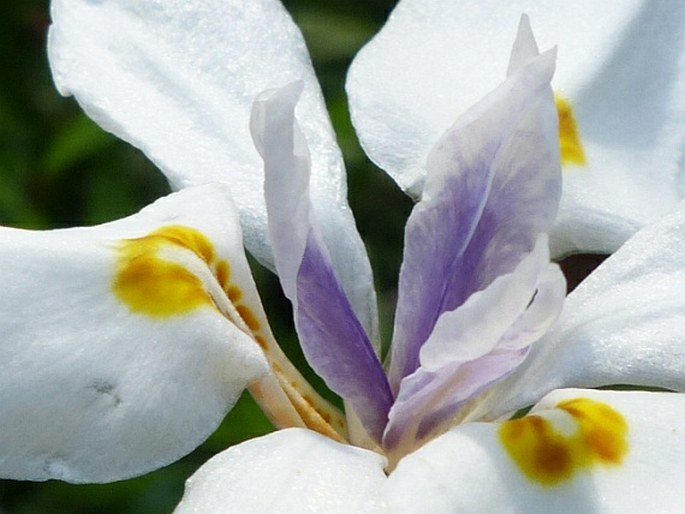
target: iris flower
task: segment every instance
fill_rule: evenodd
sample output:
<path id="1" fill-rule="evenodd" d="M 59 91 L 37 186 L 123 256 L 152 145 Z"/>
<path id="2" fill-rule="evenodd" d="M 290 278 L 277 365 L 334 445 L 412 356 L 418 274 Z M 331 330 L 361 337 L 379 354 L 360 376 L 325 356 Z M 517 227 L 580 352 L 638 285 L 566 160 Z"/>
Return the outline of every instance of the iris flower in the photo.
<path id="1" fill-rule="evenodd" d="M 426 154 L 420 197 L 407 223 L 394 332 L 388 367 L 380 364 L 376 308 L 369 264 L 347 205 L 342 163 L 301 36 L 280 4 L 272 1 L 147 2 L 55 0 L 49 50 L 54 77 L 62 94 L 73 94 L 95 121 L 144 150 L 179 190 L 131 217 L 96 227 L 37 232 L 5 228 L 0 231 L 1 357 L 6 366 L 0 380 L 0 471 L 12 479 L 104 482 L 141 474 L 176 460 L 204 441 L 247 387 L 281 431 L 238 445 L 212 459 L 190 479 L 179 512 L 474 512 L 546 510 L 642 511 L 671 509 L 678 503 L 683 446 L 678 430 L 682 424 L 683 396 L 675 393 L 601 391 L 565 388 L 629 384 L 682 390 L 685 380 L 682 340 L 683 208 L 636 235 L 562 304 L 566 284 L 557 266 L 550 263 L 548 241 L 562 191 L 557 110 L 551 86 L 556 50 L 539 53 L 524 16 L 511 54 L 506 79 L 438 135 Z M 270 330 L 243 253 L 243 242 L 263 263 L 274 268 L 291 303 L 300 342 L 310 365 L 345 402 L 344 414 L 317 394 L 284 356 Z M 534 402 L 533 412 L 519 419 L 500 421 Z"/>

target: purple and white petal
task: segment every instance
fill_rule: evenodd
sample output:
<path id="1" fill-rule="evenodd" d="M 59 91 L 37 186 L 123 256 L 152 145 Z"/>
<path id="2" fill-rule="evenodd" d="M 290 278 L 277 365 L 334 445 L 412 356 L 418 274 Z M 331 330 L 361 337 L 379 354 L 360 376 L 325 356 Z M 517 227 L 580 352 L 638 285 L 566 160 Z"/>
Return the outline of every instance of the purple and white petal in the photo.
<path id="1" fill-rule="evenodd" d="M 565 293 L 565 281 L 558 266 L 550 264 L 546 237 L 541 235 L 534 251 L 522 261 L 513 273 L 499 277 L 486 290 L 474 294 L 457 310 L 444 313 L 420 353 L 421 365 L 416 372 L 402 380 L 397 398 L 390 412 L 388 427 L 384 435 L 384 445 L 388 451 L 404 453 L 453 425 L 462 408 L 488 388 L 510 375 L 527 355 L 529 347 L 545 334 L 560 312 Z"/>
<path id="2" fill-rule="evenodd" d="M 376 453 L 340 444 L 308 430 L 287 429 L 234 446 L 209 460 L 187 481 L 184 497 L 174 512 L 180 514 L 201 512 L 205 514 L 261 514 L 266 512 L 285 514 L 295 513 L 374 514 L 387 512 L 381 492 L 386 476 L 383 471 L 385 459 Z"/>
<path id="3" fill-rule="evenodd" d="M 685 262 L 685 204 L 681 204 L 678 209 L 658 223 L 644 228 L 599 267 L 568 296 L 559 320 L 539 343 L 535 345 L 526 361 L 514 375 L 493 390 L 479 410 L 481 416 L 489 412 L 491 416 L 497 416 L 532 403 L 543 393 L 557 387 L 577 386 L 594 387 L 625 384 L 663 388 L 685 392 Z"/>
<path id="4" fill-rule="evenodd" d="M 439 316 L 462 305 L 471 294 L 485 288 L 499 275 L 511 272 L 523 257 L 533 250 L 538 234 L 549 229 L 556 213 L 560 191 L 560 171 L 556 133 L 556 115 L 549 83 L 554 67 L 554 52 L 548 52 L 530 61 L 466 114 L 442 138 L 431 153 L 428 166 L 430 170 L 422 199 L 410 216 L 405 233 L 405 254 L 401 270 L 390 374 L 391 385 L 396 392 L 400 380 L 418 368 L 420 349 L 432 331 Z"/>
<path id="5" fill-rule="evenodd" d="M 542 48 L 559 45 L 558 69 L 551 86 L 567 101 L 577 125 L 586 164 L 567 162 L 560 214 L 552 233 L 553 255 L 578 251 L 612 253 L 640 227 L 656 219 L 675 206 L 682 196 L 680 172 L 685 131 L 685 106 L 683 88 L 685 81 L 685 5 L 680 0 L 601 2 L 586 0 L 551 4 L 543 0 L 527 0 L 504 4 L 497 0 L 458 3 L 450 0 L 401 0 L 380 33 L 358 53 L 348 75 L 347 88 L 353 121 L 366 153 L 413 197 L 420 197 L 426 170 L 426 157 L 443 132 L 474 103 L 499 83 L 507 68 L 507 59 L 517 20 L 523 12 L 529 14 Z"/>
<path id="6" fill-rule="evenodd" d="M 558 266 L 550 264 L 547 235 L 540 235 L 534 250 L 520 262 L 513 272 L 496 278 L 487 288 L 470 296 L 467 301 L 456 310 L 444 312 L 438 319 L 432 332 L 422 347 L 419 354 L 421 367 L 429 371 L 434 371 L 449 364 L 474 360 L 498 348 L 502 337 L 529 308 L 535 306 L 544 310 L 540 314 L 547 327 L 558 317 L 565 294 L 565 280 Z M 548 298 L 542 300 L 536 296 L 542 280 L 549 282 L 549 287 L 542 286 L 544 290 L 550 289 Z"/>
<path id="7" fill-rule="evenodd" d="M 392 396 L 382 367 L 364 327 L 360 322 L 336 273 L 328 248 L 320 236 L 320 224 L 311 209 L 309 191 L 309 157 L 308 150 L 294 117 L 294 108 L 302 86 L 296 83 L 276 91 L 266 92 L 255 105 L 252 126 L 255 142 L 264 159 L 265 183 L 270 234 L 279 278 L 286 294 L 293 304 L 294 317 L 303 351 L 310 365 L 325 381 L 330 388 L 348 401 L 371 436 L 379 442 L 392 400 Z M 362 269 L 358 281 L 366 279 Z M 372 291 L 372 284 L 367 282 L 368 289 Z"/>

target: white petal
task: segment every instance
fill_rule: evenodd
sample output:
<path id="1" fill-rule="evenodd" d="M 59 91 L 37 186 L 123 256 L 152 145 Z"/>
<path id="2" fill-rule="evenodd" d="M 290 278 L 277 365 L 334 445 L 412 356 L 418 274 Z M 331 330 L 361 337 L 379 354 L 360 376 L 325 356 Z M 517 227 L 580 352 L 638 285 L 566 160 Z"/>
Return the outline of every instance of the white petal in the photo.
<path id="1" fill-rule="evenodd" d="M 567 299 L 559 319 L 548 334 L 532 347 L 530 355 L 515 374 L 493 390 L 477 415 L 484 415 L 484 410 L 492 410 L 491 415 L 496 416 L 532 403 L 548 390 L 560 387 L 594 387 L 619 384 L 660 387 L 685 392 L 685 262 L 685 202 L 676 211 L 659 222 L 640 231 L 590 275 Z"/>
<path id="2" fill-rule="evenodd" d="M 267 238 L 262 163 L 250 137 L 249 120 L 252 103 L 260 92 L 298 80 L 304 81 L 304 90 L 297 111 L 312 154 L 312 189 L 315 208 L 324 212 L 333 239 L 341 233 L 349 240 L 358 239 L 347 204 L 344 167 L 302 36 L 278 0 L 208 0 L 203 2 L 138 0 L 111 0 L 99 3 L 82 0 L 58 0 L 52 3 L 53 24 L 49 36 L 49 57 L 55 81 L 63 95 L 74 95 L 86 112 L 104 128 L 141 149 L 165 173 L 174 188 L 214 181 L 227 182 L 239 209 L 248 249 L 264 263 L 273 265 Z"/>
<path id="3" fill-rule="evenodd" d="M 539 50 L 530 24 L 530 19 L 525 13 L 520 18 L 517 34 L 511 52 L 506 76 L 509 77 L 521 68 L 528 60 L 533 58 L 539 54 Z"/>
<path id="4" fill-rule="evenodd" d="M 682 506 L 681 484 L 685 477 L 682 463 L 685 456 L 685 443 L 681 431 L 685 418 L 685 395 L 671 393 L 626 393 L 586 390 L 560 390 L 552 393 L 541 401 L 531 415 L 509 424 L 468 423 L 455 428 L 402 460 L 387 482 L 385 494 L 392 513 L 516 513 L 547 512 L 575 514 L 579 512 L 612 513 L 678 512 Z M 529 430 L 530 441 L 540 446 L 524 447 L 520 439 L 507 435 L 504 427 Z M 517 462 L 511 449 L 522 451 Z M 509 443 L 510 450 L 505 450 L 504 441 Z"/>
<path id="5" fill-rule="evenodd" d="M 284 291 L 297 308 L 296 282 L 298 270 L 303 258 L 308 234 L 312 228 L 312 220 L 309 185 L 311 163 L 309 150 L 294 115 L 294 110 L 302 90 L 302 82 L 295 82 L 280 89 L 266 91 L 259 96 L 253 105 L 251 121 L 251 132 L 256 146 L 264 161 L 264 190 L 269 218 L 269 233 L 273 248 L 276 269 Z"/>
<path id="6" fill-rule="evenodd" d="M 581 1 L 558 3 L 530 0 L 504 4 L 496 0 L 457 2 L 450 0 L 401 0 L 384 28 L 357 56 L 351 68 L 347 85 L 353 120 L 367 154 L 410 194 L 419 196 L 428 153 L 443 132 L 482 95 L 496 86 L 506 73 L 509 53 L 521 12 L 528 14 L 541 49 L 558 44 L 558 64 L 552 87 L 571 103 L 588 163 L 584 166 L 567 165 L 559 220 L 552 237 L 554 255 L 579 250 L 611 253 L 641 226 L 668 211 L 680 199 L 679 174 L 685 130 L 685 107 L 682 90 L 685 79 L 685 4 L 677 0 L 656 3 L 643 0 L 615 2 Z"/>
<path id="7" fill-rule="evenodd" d="M 201 512 L 205 514 L 296 513 L 366 513 L 381 514 L 386 511 L 379 491 L 386 478 L 383 469 L 386 459 L 373 452 L 339 444 L 313 432 L 301 429 L 288 429 L 240 444 L 214 457 L 199 469 L 186 483 L 186 492 L 175 513 L 179 514 Z"/>
<path id="8" fill-rule="evenodd" d="M 56 478 L 73 482 L 104 482 L 140 474 L 172 462 L 195 448 L 215 429 L 247 384 L 269 369 L 259 347 L 244 325 L 266 324 L 242 248 L 242 241 L 236 215 L 225 187 L 207 186 L 189 189 L 164 198 L 130 218 L 94 227 L 38 232 L 0 228 L 0 362 L 4 363 L 0 379 L 0 473 L 7 478 L 41 480 Z M 188 296 L 174 296 L 188 282 L 177 276 L 187 272 L 200 283 Z M 176 236 L 195 241 L 187 246 L 168 243 Z M 230 290 L 235 301 L 227 301 Z"/>

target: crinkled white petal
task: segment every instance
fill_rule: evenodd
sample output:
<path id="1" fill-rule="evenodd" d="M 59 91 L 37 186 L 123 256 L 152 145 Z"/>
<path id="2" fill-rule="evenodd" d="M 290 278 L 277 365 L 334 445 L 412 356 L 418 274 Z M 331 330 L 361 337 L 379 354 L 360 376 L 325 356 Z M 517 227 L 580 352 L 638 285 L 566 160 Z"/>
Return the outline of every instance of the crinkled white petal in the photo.
<path id="1" fill-rule="evenodd" d="M 643 224 L 656 219 L 674 206 L 682 195 L 680 171 L 685 130 L 685 60 L 685 4 L 677 0 L 654 3 L 644 0 L 613 2 L 579 1 L 553 4 L 539 0 L 504 3 L 494 0 L 457 2 L 450 0 L 401 0 L 380 33 L 358 54 L 350 70 L 347 85 L 353 121 L 367 154 L 413 196 L 420 196 L 428 153 L 443 132 L 462 114 L 506 75 L 510 48 L 521 12 L 528 14 L 541 49 L 558 44 L 558 63 L 552 87 L 571 104 L 585 152 L 586 166 L 565 165 L 564 188 L 558 220 L 551 241 L 554 255 L 577 251 L 612 252 Z"/>
<path id="2" fill-rule="evenodd" d="M 685 441 L 681 431 L 685 418 L 685 395 L 673 393 L 617 392 L 586 390 L 558 390 L 546 396 L 531 413 L 548 419 L 554 431 L 561 434 L 561 447 L 567 446 L 572 451 L 570 473 L 555 483 L 543 483 L 525 474 L 503 446 L 498 423 L 469 423 L 458 426 L 402 460 L 390 476 L 384 491 L 390 512 L 395 514 L 442 513 L 499 513 L 504 514 L 546 512 L 575 514 L 580 512 L 611 513 L 678 512 L 682 507 L 682 482 L 684 478 Z M 567 412 L 554 407 L 561 402 L 580 398 L 604 404 L 625 421 L 627 447 L 621 448 L 621 435 L 611 419 L 599 415 L 599 428 L 609 428 L 604 440 L 596 441 L 600 449 L 607 447 L 620 457 L 614 462 L 603 462 L 601 455 L 593 454 L 591 430 L 580 431 L 580 436 L 590 436 L 577 441 L 578 426 Z M 549 445 L 549 452 L 539 465 L 556 461 L 554 452 L 560 448 Z M 564 469 L 563 458 L 549 468 L 550 472 Z M 594 414 L 590 405 L 584 412 Z M 586 406 L 580 405 L 581 413 Z"/>
<path id="3" fill-rule="evenodd" d="M 559 319 L 546 336 L 533 346 L 527 359 L 515 374 L 493 390 L 476 415 L 484 415 L 489 409 L 494 416 L 532 404 L 543 392 L 560 387 L 594 387 L 618 384 L 660 387 L 685 392 L 685 252 L 685 202 L 677 210 L 659 222 L 640 231 L 598 268 L 568 296 Z"/>
<path id="4" fill-rule="evenodd" d="M 263 514 L 319 513 L 342 514 L 359 513 L 380 514 L 387 512 L 380 492 L 386 477 L 383 471 L 386 459 L 373 452 L 337 443 L 314 432 L 302 429 L 288 429 L 240 444 L 210 459 L 187 481 L 185 494 L 175 513 L 180 514 L 201 512 L 205 514 Z"/>
<path id="5" fill-rule="evenodd" d="M 171 245 L 160 250 L 159 258 L 181 264 L 201 279 L 220 309 L 228 302 L 208 267 L 222 259 L 230 264 L 230 284 L 243 291 L 240 303 L 250 308 L 255 318 L 266 325 L 242 248 L 242 241 L 235 211 L 223 185 L 205 186 L 185 190 L 160 200 L 134 216 L 100 226 L 40 232 L 0 228 L 0 362 L 4 363 L 0 379 L 0 475 L 7 478 L 39 480 L 55 478 L 73 482 L 105 482 L 140 474 L 173 462 L 196 447 L 215 429 L 247 384 L 269 369 L 258 345 L 209 302 L 190 309 L 158 316 L 136 309 L 115 292 L 114 282 L 119 272 L 121 247 L 164 227 L 182 226 L 203 234 L 214 248 L 214 263 L 205 262 L 198 255 Z"/>
<path id="6" fill-rule="evenodd" d="M 253 106 L 251 121 L 251 130 L 255 145 L 263 158 L 265 177 L 264 190 L 269 218 L 269 232 L 277 272 L 285 293 L 297 308 L 296 280 L 299 268 L 304 255 L 308 235 L 312 227 L 311 205 L 309 199 L 310 154 L 294 116 L 294 109 L 302 90 L 302 82 L 296 82 L 277 90 L 268 90 L 258 97 Z"/>
<path id="7" fill-rule="evenodd" d="M 297 109 L 300 124 L 312 154 L 312 201 L 328 232 L 326 237 L 332 241 L 343 240 L 363 256 L 363 248 L 347 204 L 344 166 L 303 38 L 283 6 L 276 0 L 209 0 L 191 3 L 184 0 L 111 0 L 100 2 L 81 0 L 57 0 L 52 3 L 52 24 L 49 36 L 49 54 L 53 75 L 61 94 L 74 96 L 90 117 L 106 129 L 139 148 L 165 173 L 174 188 L 216 181 L 227 182 L 239 210 L 247 246 L 256 257 L 269 266 L 273 266 L 267 235 L 262 163 L 250 137 L 249 122 L 252 103 L 262 91 L 300 80 L 305 84 Z"/>

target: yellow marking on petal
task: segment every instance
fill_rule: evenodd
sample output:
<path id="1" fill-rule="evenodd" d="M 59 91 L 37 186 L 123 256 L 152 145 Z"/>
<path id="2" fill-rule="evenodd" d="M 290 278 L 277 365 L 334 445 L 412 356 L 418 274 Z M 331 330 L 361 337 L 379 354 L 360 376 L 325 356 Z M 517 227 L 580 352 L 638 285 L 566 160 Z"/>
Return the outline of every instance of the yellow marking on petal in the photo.
<path id="1" fill-rule="evenodd" d="M 117 256 L 116 271 L 112 283 L 113 292 L 131 311 L 152 317 L 163 318 L 186 313 L 204 305 L 219 310 L 242 330 L 247 332 L 263 350 L 275 375 L 277 384 L 284 394 L 275 400 L 266 394 L 268 382 L 258 381 L 250 385 L 250 390 L 270 418 L 279 426 L 306 426 L 340 442 L 345 442 L 346 425 L 342 413 L 318 395 L 290 363 L 276 344 L 268 344 L 272 337 L 266 323 L 262 332 L 262 323 L 251 308 L 236 302 L 244 296 L 242 290 L 230 282 L 231 270 L 228 262 L 217 258 L 215 249 L 209 239 L 196 229 L 170 224 L 139 238 L 123 240 L 116 246 Z M 200 278 L 175 259 L 186 262 L 193 257 L 188 252 L 196 255 L 206 266 L 226 294 L 232 306 L 228 309 L 223 298 L 214 300 Z M 286 376 L 298 378 L 290 385 Z M 216 284 L 211 283 L 209 288 L 217 292 Z"/>
<path id="2" fill-rule="evenodd" d="M 624 417 L 610 406 L 604 403 L 585 398 L 561 401 L 556 407 L 569 414 L 577 429 L 571 434 L 560 432 L 551 420 L 537 415 L 532 415 L 503 423 L 499 430 L 499 438 L 507 452 L 525 476 L 531 480 L 545 486 L 553 486 L 572 478 L 577 471 L 591 468 L 597 465 L 620 465 L 628 451 L 627 434 L 628 426 Z"/>
<path id="3" fill-rule="evenodd" d="M 226 289 L 227 293 L 230 301 L 235 304 L 238 300 L 239 301 L 242 296 L 242 292 L 238 287 L 234 286 L 231 286 Z"/>
<path id="4" fill-rule="evenodd" d="M 255 338 L 256 341 L 259 345 L 264 351 L 268 351 L 269 347 L 268 343 L 265 339 L 265 338 L 259 335 L 256 335 Z"/>
<path id="5" fill-rule="evenodd" d="M 338 442 L 345 443 L 345 438 L 331 426 L 332 415 L 326 412 L 325 405 L 320 402 L 314 402 L 314 399 L 308 395 L 302 395 L 285 380 L 285 377 L 277 374 L 277 377 L 292 405 L 303 421 L 306 427 L 324 435 Z M 335 420 L 340 428 L 344 430 L 344 422 L 341 426 L 342 416 L 336 415 Z M 318 403 L 318 408 L 314 407 Z"/>
<path id="6" fill-rule="evenodd" d="M 622 415 L 607 404 L 587 399 L 580 398 L 559 402 L 558 407 L 569 413 L 578 423 L 583 434 L 590 454 L 596 461 L 604 463 L 617 465 L 621 463 L 628 450 L 627 437 L 627 422 Z"/>
<path id="7" fill-rule="evenodd" d="M 178 225 L 169 225 L 161 228 L 151 233 L 148 237 L 160 237 L 172 244 L 190 250 L 207 263 L 213 262 L 215 257 L 215 251 L 213 245 L 206 236 L 199 231 L 189 227 Z"/>
<path id="8" fill-rule="evenodd" d="M 221 260 L 216 263 L 215 273 L 217 280 L 221 286 L 224 290 L 229 286 L 230 272 L 230 268 L 227 262 L 223 260 Z"/>
<path id="9" fill-rule="evenodd" d="M 570 164 L 581 165 L 586 165 L 587 163 L 578 128 L 571 105 L 569 102 L 558 94 L 555 94 L 555 101 L 558 113 L 559 123 L 559 134 L 561 161 L 562 165 Z"/>
<path id="10" fill-rule="evenodd" d="M 214 306 L 214 302 L 200 279 L 181 264 L 169 261 L 160 257 L 160 250 L 169 246 L 183 248 L 196 254 L 201 259 L 209 263 L 214 257 L 214 249 L 210 241 L 201 233 L 195 229 L 176 225 L 161 228 L 143 237 L 125 240 L 117 248 L 119 253 L 116 272 L 112 286 L 116 296 L 134 312 L 154 317 L 166 317 L 186 313 L 201 306 Z"/>
<path id="11" fill-rule="evenodd" d="M 251 331 L 256 332 L 260 329 L 260 324 L 257 318 L 251 310 L 250 308 L 244 305 L 238 305 L 236 308 L 239 314 L 245 323 Z"/>

